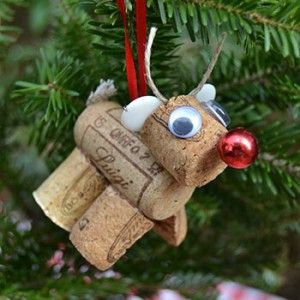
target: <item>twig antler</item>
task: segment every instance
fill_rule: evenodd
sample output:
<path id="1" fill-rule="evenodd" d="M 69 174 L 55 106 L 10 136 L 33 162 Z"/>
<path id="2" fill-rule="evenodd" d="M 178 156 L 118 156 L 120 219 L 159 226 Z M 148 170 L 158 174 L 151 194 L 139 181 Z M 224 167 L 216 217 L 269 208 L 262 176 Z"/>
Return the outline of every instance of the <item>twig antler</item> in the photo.
<path id="1" fill-rule="evenodd" d="M 210 76 L 217 62 L 225 41 L 227 35 L 224 31 L 221 36 L 222 36 L 221 40 L 218 44 L 216 48 L 213 56 L 204 75 L 202 79 L 196 88 L 189 93 L 189 95 L 196 96 L 198 92 L 202 89 L 205 83 L 206 83 Z"/>

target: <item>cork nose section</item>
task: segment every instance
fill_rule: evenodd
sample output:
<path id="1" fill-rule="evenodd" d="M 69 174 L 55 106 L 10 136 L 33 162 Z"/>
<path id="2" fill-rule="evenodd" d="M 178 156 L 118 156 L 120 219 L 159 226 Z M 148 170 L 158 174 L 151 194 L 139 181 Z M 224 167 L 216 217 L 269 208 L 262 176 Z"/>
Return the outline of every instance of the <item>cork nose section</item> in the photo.
<path id="1" fill-rule="evenodd" d="M 158 108 L 146 121 L 141 132 L 141 136 L 143 141 L 149 148 L 155 157 L 173 176 L 179 183 L 191 186 L 202 186 L 208 183 L 217 177 L 226 168 L 226 164 L 220 158 L 218 152 L 218 144 L 221 137 L 227 132 L 226 128 L 207 113 L 197 99 L 191 96 L 179 96 L 170 99 L 167 104 Z M 181 106 L 191 106 L 199 111 L 202 117 L 202 127 L 199 133 L 189 139 L 181 139 L 174 136 L 169 130 L 167 125 L 170 114 L 174 109 Z"/>

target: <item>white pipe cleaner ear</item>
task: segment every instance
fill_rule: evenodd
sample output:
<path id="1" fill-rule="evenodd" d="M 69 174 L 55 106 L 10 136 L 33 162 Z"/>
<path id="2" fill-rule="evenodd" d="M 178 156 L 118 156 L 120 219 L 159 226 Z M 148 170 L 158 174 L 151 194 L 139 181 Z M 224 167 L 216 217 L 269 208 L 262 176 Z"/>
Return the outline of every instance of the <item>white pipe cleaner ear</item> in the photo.
<path id="1" fill-rule="evenodd" d="M 157 98 L 153 96 L 144 96 L 132 101 L 129 105 L 125 107 L 123 112 L 121 116 L 121 122 L 124 127 L 132 131 L 137 132 L 141 130 L 147 118 L 152 115 L 157 108 L 161 105 L 161 101 Z"/>
<path id="2" fill-rule="evenodd" d="M 215 100 L 216 96 L 216 88 L 211 84 L 204 84 L 204 85 L 200 91 L 195 95 L 195 98 L 200 102 L 206 102 L 210 101 Z"/>

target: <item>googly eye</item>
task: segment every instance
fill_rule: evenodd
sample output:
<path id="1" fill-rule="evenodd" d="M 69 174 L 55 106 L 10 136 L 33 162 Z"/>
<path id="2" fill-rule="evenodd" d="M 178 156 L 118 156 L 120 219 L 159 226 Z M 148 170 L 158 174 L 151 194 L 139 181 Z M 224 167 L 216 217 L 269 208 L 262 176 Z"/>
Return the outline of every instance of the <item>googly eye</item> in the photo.
<path id="1" fill-rule="evenodd" d="M 227 127 L 230 123 L 230 118 L 223 106 L 221 106 L 218 102 L 211 100 L 213 101 L 203 102 L 202 104 L 204 109 L 213 117 L 225 127 Z"/>
<path id="2" fill-rule="evenodd" d="M 169 129 L 173 135 L 177 136 L 177 137 L 185 139 L 190 138 L 197 134 L 200 130 L 202 126 L 202 119 L 201 115 L 197 110 L 192 107 L 188 106 L 181 106 L 172 111 L 169 118 L 168 125 Z"/>

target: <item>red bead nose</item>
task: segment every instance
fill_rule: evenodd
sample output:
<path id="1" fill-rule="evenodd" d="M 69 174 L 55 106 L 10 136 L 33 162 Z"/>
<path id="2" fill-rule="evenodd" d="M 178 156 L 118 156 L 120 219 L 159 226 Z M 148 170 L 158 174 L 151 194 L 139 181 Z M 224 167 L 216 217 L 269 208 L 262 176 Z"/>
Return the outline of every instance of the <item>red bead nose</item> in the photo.
<path id="1" fill-rule="evenodd" d="M 252 133 L 243 128 L 236 128 L 231 130 L 224 136 L 220 139 L 218 147 L 219 153 L 222 160 L 229 166 L 233 168 L 240 169 L 246 168 L 254 162 L 257 157 L 259 151 L 257 139 L 255 137 Z"/>

